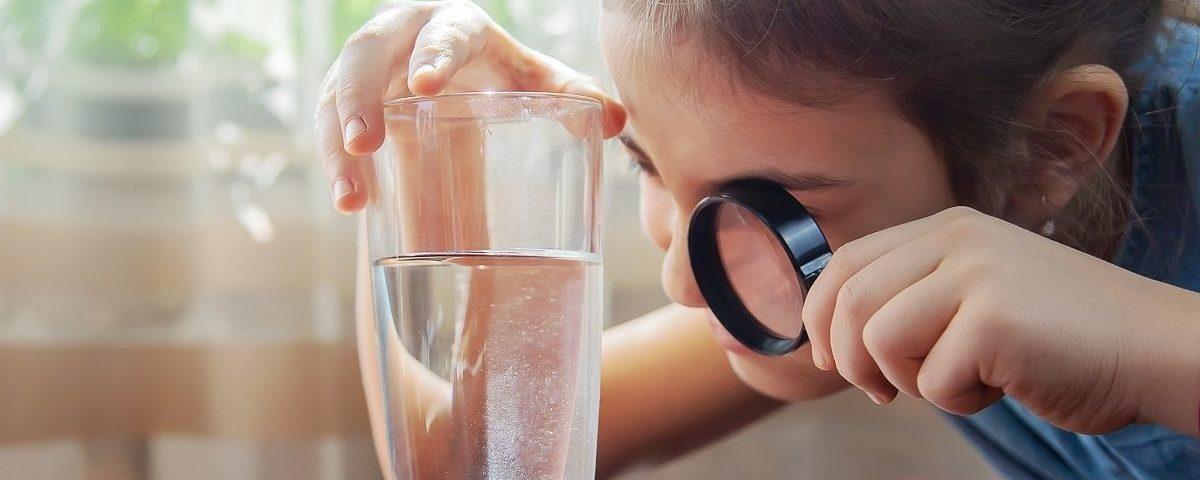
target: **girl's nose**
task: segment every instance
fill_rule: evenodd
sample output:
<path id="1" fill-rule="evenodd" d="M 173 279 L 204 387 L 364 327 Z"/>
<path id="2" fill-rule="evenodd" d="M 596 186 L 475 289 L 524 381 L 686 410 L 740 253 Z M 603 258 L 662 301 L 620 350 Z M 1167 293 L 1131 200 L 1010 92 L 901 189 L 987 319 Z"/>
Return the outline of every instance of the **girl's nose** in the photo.
<path id="1" fill-rule="evenodd" d="M 686 306 L 699 308 L 706 307 L 706 303 L 698 287 L 693 274 L 686 244 L 686 235 L 681 232 L 676 232 L 666 253 L 663 263 L 662 280 L 664 291 L 673 302 Z"/>

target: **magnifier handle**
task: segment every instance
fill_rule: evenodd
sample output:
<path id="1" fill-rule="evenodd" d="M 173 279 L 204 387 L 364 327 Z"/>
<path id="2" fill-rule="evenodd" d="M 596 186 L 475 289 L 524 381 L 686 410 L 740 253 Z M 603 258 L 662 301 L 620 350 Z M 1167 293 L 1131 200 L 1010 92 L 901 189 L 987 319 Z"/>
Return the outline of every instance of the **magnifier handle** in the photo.
<path id="1" fill-rule="evenodd" d="M 831 253 L 827 253 L 816 258 L 802 266 L 801 269 L 802 277 L 806 288 L 810 288 L 820 274 L 827 265 L 832 255 Z"/>

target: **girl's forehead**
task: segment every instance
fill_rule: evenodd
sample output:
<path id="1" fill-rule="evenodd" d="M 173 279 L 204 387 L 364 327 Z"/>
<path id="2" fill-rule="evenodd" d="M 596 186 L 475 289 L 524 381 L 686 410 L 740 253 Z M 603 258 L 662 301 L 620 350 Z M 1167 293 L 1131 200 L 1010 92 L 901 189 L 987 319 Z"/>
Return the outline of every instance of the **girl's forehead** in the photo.
<path id="1" fill-rule="evenodd" d="M 729 58 L 722 52 L 714 50 L 700 37 L 677 31 L 669 40 L 644 33 L 646 22 L 629 19 L 623 12 L 605 13 L 603 44 L 605 60 L 621 98 L 636 114 L 640 110 L 686 110 L 715 126 L 756 124 L 812 115 L 824 116 L 830 112 L 868 114 L 898 112 L 891 95 L 854 86 L 827 73 L 797 67 L 789 78 L 789 85 L 774 89 L 747 82 L 746 73 L 738 65 L 746 59 Z M 810 98 L 821 99 L 811 105 L 783 99 L 784 93 L 796 93 L 797 85 L 811 85 Z"/>
<path id="2" fill-rule="evenodd" d="M 778 147 L 795 148 L 801 144 L 840 142 L 854 147 L 877 148 L 875 139 L 885 139 L 894 122 L 903 118 L 890 108 L 882 92 L 867 92 L 834 105 L 817 107 L 794 104 L 739 85 L 736 73 L 715 62 L 700 62 L 666 57 L 640 62 L 636 57 L 644 53 L 621 53 L 611 66 L 618 93 L 628 109 L 631 129 L 641 137 L 654 136 L 641 141 L 655 144 L 653 150 L 685 151 L 684 145 L 699 149 L 739 147 L 750 150 Z M 742 139 L 733 145 L 728 144 L 735 139 Z"/>
<path id="3" fill-rule="evenodd" d="M 681 44 L 669 52 L 648 46 L 634 45 L 629 48 L 617 45 L 606 46 L 606 59 L 620 98 L 631 110 L 631 115 L 661 111 L 687 111 L 691 117 L 698 117 L 711 124 L 717 126 L 737 120 L 729 117 L 730 111 L 739 110 L 748 114 L 767 110 L 773 103 L 776 108 L 787 106 L 744 89 L 731 79 L 733 71 L 702 51 L 702 46 L 690 41 Z"/>
<path id="4" fill-rule="evenodd" d="M 626 30 L 633 28 L 623 14 L 609 12 L 604 34 L 605 56 L 618 93 L 629 112 L 629 132 L 666 172 L 685 170 L 694 173 L 707 168 L 726 169 L 735 162 L 748 167 L 785 167 L 809 159 L 823 158 L 821 169 L 836 167 L 854 168 L 857 159 L 876 158 L 899 137 L 911 135 L 915 131 L 891 104 L 884 92 L 866 91 L 834 104 L 819 107 L 796 104 L 749 87 L 742 80 L 739 72 L 695 38 L 686 38 L 672 44 L 670 49 L 630 43 L 638 36 Z"/>

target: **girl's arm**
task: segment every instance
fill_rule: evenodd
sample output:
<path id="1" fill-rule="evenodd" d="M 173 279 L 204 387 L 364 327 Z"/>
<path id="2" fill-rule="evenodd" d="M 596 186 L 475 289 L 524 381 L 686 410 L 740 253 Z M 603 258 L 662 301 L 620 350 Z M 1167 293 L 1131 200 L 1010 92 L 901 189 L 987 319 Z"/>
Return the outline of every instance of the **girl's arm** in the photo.
<path id="1" fill-rule="evenodd" d="M 704 311 L 673 305 L 655 311 L 605 331 L 603 340 L 598 478 L 606 478 L 633 464 L 666 460 L 700 447 L 736 430 L 777 409 L 782 403 L 754 392 L 739 380 L 731 369 L 724 353 L 713 340 Z"/>
<path id="2" fill-rule="evenodd" d="M 1141 381 L 1137 389 L 1142 398 L 1138 420 L 1162 425 L 1193 436 L 1200 437 L 1200 294 L 1177 287 L 1142 279 L 1147 289 L 1143 295 L 1151 300 L 1154 311 L 1147 311 L 1142 319 L 1146 332 L 1169 332 L 1146 342 L 1152 346 L 1142 358 L 1130 358 L 1128 363 L 1137 365 L 1134 376 Z"/>

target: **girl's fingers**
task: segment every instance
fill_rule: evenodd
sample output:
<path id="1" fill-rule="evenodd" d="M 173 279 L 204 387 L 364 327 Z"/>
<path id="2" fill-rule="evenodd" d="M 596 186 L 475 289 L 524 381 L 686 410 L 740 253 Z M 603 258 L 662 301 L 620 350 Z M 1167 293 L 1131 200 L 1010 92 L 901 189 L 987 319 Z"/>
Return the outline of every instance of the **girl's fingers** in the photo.
<path id="1" fill-rule="evenodd" d="M 815 365 L 826 370 L 834 368 L 832 353 L 828 350 L 829 328 L 840 291 L 849 278 L 881 256 L 903 244 L 932 231 L 947 223 L 980 214 L 966 207 L 955 207 L 930 216 L 876 232 L 844 245 L 836 251 L 808 293 L 802 308 L 802 316 L 807 334 L 813 345 L 812 351 Z"/>
<path id="2" fill-rule="evenodd" d="M 468 2 L 450 4 L 438 10 L 420 30 L 415 39 L 408 62 L 408 87 L 414 94 L 429 96 L 440 93 L 456 73 L 479 56 L 490 39 L 490 20 L 478 6 Z M 493 52 L 498 55 L 510 54 L 504 49 L 497 49 Z"/>
<path id="3" fill-rule="evenodd" d="M 623 130 L 626 119 L 626 112 L 623 106 L 606 92 L 597 80 L 573 69 L 552 57 L 518 45 L 512 49 L 517 55 L 510 59 L 508 66 L 510 73 L 514 75 L 511 79 L 520 90 L 555 92 L 585 96 L 597 100 L 602 105 L 602 138 L 610 138 L 617 135 Z M 504 36 L 496 41 L 516 41 Z"/>
<path id="4" fill-rule="evenodd" d="M 554 58 L 526 47 L 494 24 L 476 5 L 465 2 L 438 10 L 419 34 L 409 64 L 409 89 L 417 95 L 435 95 L 447 87 L 455 75 L 474 62 L 485 61 L 516 90 L 575 94 L 594 98 L 602 104 L 604 114 L 603 118 L 602 133 L 605 138 L 615 136 L 623 129 L 626 116 L 624 108 L 604 91 L 597 80 L 578 72 Z"/>
<path id="5" fill-rule="evenodd" d="M 442 92 L 458 72 L 472 62 L 485 59 L 494 70 L 511 85 L 527 90 L 573 93 L 595 98 L 601 102 L 605 112 L 603 130 L 605 137 L 617 134 L 625 122 L 625 110 L 601 90 L 595 82 L 552 59 L 528 49 L 494 25 L 480 7 L 466 1 L 449 2 L 406 2 L 383 10 L 352 36 L 322 86 L 323 96 L 316 119 L 318 153 L 329 177 L 331 194 L 337 209 L 347 213 L 359 210 L 366 202 L 368 184 L 357 156 L 369 155 L 381 146 L 384 138 L 383 99 L 401 90 L 420 95 L 432 95 Z M 407 64 L 408 76 L 399 75 L 400 64 Z"/>
<path id="6" fill-rule="evenodd" d="M 598 81 L 591 77 L 582 74 L 570 68 L 553 58 L 531 50 L 529 54 L 537 58 L 538 62 L 548 66 L 550 74 L 542 78 L 541 84 L 531 85 L 531 89 L 543 89 L 593 98 L 601 103 L 603 115 L 602 134 L 604 138 L 610 138 L 618 134 L 623 130 L 626 119 L 626 112 L 623 106 L 605 92 Z"/>
<path id="7" fill-rule="evenodd" d="M 616 136 L 623 130 L 626 119 L 626 112 L 623 106 L 605 92 L 594 79 L 584 76 L 577 76 L 570 80 L 561 88 L 561 92 L 591 97 L 602 103 L 602 136 L 607 139 Z"/>
<path id="8" fill-rule="evenodd" d="M 879 231 L 848 243 L 835 251 L 828 264 L 818 277 L 807 294 L 802 309 L 802 315 L 805 331 L 811 343 L 814 365 L 826 371 L 835 368 L 834 360 L 830 348 L 830 330 L 839 296 L 846 282 L 862 269 L 889 251 L 917 237 L 926 231 L 925 224 L 918 220 Z"/>
<path id="9" fill-rule="evenodd" d="M 368 155 L 382 145 L 384 128 L 382 108 L 383 98 L 394 73 L 398 59 L 411 50 L 418 33 L 426 21 L 420 17 L 429 15 L 430 8 L 416 4 L 407 4 L 387 9 L 369 21 L 348 39 L 336 66 L 336 71 L 330 85 L 326 87 L 334 92 L 344 148 L 347 152 L 358 155 Z"/>
<path id="10" fill-rule="evenodd" d="M 359 160 L 345 151 L 335 99 L 332 93 L 327 93 L 321 100 L 315 124 L 315 140 L 318 152 L 322 159 L 325 172 L 330 182 L 330 195 L 336 209 L 344 213 L 351 213 L 362 208 L 366 200 L 366 183 Z"/>
<path id="11" fill-rule="evenodd" d="M 960 306 L 962 291 L 945 275 L 936 270 L 924 278 L 902 290 L 876 311 L 866 324 L 862 332 L 862 339 L 868 352 L 887 380 L 909 396 L 920 398 L 921 394 L 918 384 L 918 375 L 930 351 L 942 336 Z"/>
<path id="12" fill-rule="evenodd" d="M 925 235 L 907 242 L 879 257 L 846 280 L 838 292 L 829 332 L 829 350 L 839 373 L 847 380 L 869 394 L 878 402 L 886 403 L 895 397 L 896 389 L 888 380 L 865 343 L 864 328 L 879 309 L 907 288 L 925 278 L 937 268 L 943 257 L 937 236 Z M 906 333 L 900 332 L 903 339 Z"/>
<path id="13" fill-rule="evenodd" d="M 951 320 L 945 331 L 936 342 L 924 360 L 917 376 L 917 387 L 921 395 L 931 403 L 945 411 L 958 415 L 968 415 L 976 413 L 996 401 L 1005 394 L 1002 389 L 982 383 L 982 369 L 986 369 L 979 359 L 992 357 L 989 352 L 981 351 L 990 347 L 982 341 L 978 328 L 972 322 Z M 960 308 L 954 317 L 973 314 L 964 308 Z M 990 342 L 1004 342 L 999 338 L 986 340 Z"/>

